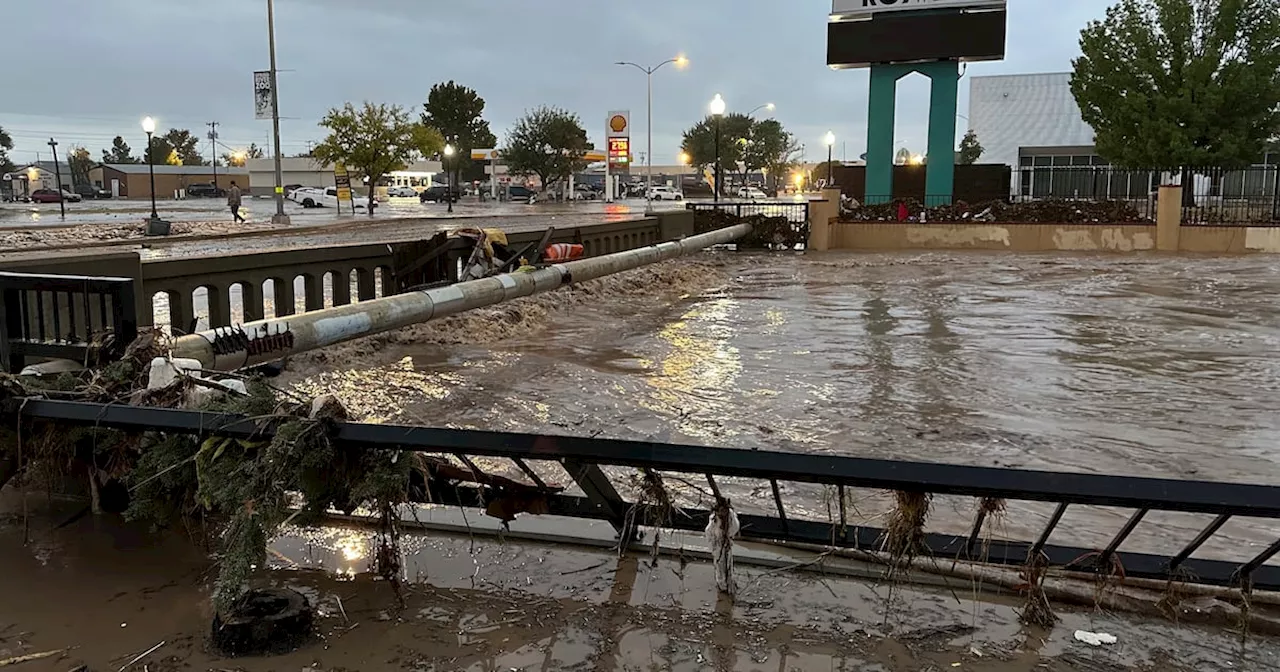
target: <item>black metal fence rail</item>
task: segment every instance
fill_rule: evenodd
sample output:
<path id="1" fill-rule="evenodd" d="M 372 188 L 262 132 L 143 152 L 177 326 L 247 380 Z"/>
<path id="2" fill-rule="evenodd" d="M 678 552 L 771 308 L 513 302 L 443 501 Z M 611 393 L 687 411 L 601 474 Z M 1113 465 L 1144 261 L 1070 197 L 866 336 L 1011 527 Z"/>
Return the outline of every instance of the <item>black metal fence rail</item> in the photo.
<path id="1" fill-rule="evenodd" d="M 780 250 L 792 250 L 807 246 L 811 228 L 810 219 L 810 205 L 809 201 L 756 201 L 686 203 L 686 208 L 694 213 L 694 233 L 703 233 L 749 221 L 755 225 L 751 234 L 737 241 L 739 248 L 760 248 Z"/>
<path id="2" fill-rule="evenodd" d="M 28 358 L 59 358 L 87 362 L 95 345 L 100 346 L 105 357 L 116 354 L 137 337 L 137 320 L 134 280 L 126 278 L 10 273 L 0 273 L 0 312 L 5 317 L 0 324 L 0 366 L 11 372 L 20 371 Z"/>
<path id="3" fill-rule="evenodd" d="M 636 468 L 646 473 L 699 474 L 718 498 L 721 492 L 716 478 L 755 478 L 770 484 L 777 516 L 739 513 L 742 537 L 765 542 L 785 541 L 877 551 L 883 543 L 884 529 L 848 523 L 844 505 L 846 488 L 865 488 L 1056 503 L 1056 510 L 1035 540 L 979 542 L 984 517 L 977 516 L 969 535 L 925 534 L 921 554 L 1020 567 L 1040 554 L 1052 567 L 1107 573 L 1119 562 L 1125 576 L 1280 591 L 1280 567 L 1265 564 L 1280 552 L 1279 540 L 1246 562 L 1195 558 L 1196 552 L 1234 516 L 1280 519 L 1280 487 L 1007 469 L 571 437 L 352 423 L 336 423 L 332 440 L 350 447 L 378 450 L 395 449 L 454 456 L 478 476 L 472 485 L 433 489 L 429 502 L 482 507 L 502 494 L 492 490 L 497 479 L 479 470 L 475 458 L 503 458 L 512 461 L 544 495 L 550 514 L 610 521 L 626 540 L 634 531 L 632 511 L 642 504 L 626 500 L 601 466 Z M 9 400 L 1 410 L 8 416 L 136 431 L 156 431 L 266 439 L 274 430 L 245 417 L 166 409 L 41 400 Z M 1204 513 L 1216 517 L 1171 555 L 1121 551 L 1121 546 L 1150 512 Z M 1047 543 L 1069 507 L 1080 505 L 1120 507 L 1133 511 L 1126 523 L 1104 547 L 1092 548 Z M 781 493 L 780 482 L 819 484 L 838 489 L 841 503 L 839 521 L 825 522 L 788 517 Z M 526 461 L 556 461 L 580 487 L 586 497 L 570 496 L 548 488 Z M 706 528 L 710 512 L 690 507 L 671 517 L 662 527 L 698 532 Z"/>
<path id="4" fill-rule="evenodd" d="M 1023 166 L 1016 169 L 1012 201 L 1019 202 L 1058 199 L 1085 201 L 1123 201 L 1154 216 L 1158 190 L 1162 184 L 1183 184 L 1183 225 L 1280 225 L 1280 165 L 1268 164 L 1236 169 L 1193 167 L 1128 169 L 1105 166 Z"/>

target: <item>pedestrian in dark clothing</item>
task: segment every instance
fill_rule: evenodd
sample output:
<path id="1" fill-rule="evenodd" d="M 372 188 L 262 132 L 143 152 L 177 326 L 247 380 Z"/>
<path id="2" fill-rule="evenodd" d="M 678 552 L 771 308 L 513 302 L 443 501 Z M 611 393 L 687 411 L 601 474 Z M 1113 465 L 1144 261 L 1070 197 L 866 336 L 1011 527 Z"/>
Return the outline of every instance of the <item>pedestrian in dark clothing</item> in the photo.
<path id="1" fill-rule="evenodd" d="M 241 223 L 247 221 L 241 216 L 240 211 L 242 203 L 242 193 L 236 182 L 232 181 L 227 197 L 227 203 L 233 215 L 235 223 Z"/>

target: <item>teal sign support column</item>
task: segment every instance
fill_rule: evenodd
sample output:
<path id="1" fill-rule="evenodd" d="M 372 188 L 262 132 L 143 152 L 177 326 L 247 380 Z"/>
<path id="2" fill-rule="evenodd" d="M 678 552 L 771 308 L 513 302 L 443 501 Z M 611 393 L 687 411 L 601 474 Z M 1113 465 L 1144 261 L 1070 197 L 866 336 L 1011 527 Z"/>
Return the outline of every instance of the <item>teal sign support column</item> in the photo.
<path id="1" fill-rule="evenodd" d="M 916 64 L 872 64 L 869 102 L 865 204 L 889 203 L 893 196 L 894 129 L 896 114 L 896 87 L 899 80 L 915 71 L 931 79 L 931 93 L 926 174 L 926 206 L 948 204 L 952 201 L 954 189 L 955 141 L 959 69 L 956 60 Z"/>

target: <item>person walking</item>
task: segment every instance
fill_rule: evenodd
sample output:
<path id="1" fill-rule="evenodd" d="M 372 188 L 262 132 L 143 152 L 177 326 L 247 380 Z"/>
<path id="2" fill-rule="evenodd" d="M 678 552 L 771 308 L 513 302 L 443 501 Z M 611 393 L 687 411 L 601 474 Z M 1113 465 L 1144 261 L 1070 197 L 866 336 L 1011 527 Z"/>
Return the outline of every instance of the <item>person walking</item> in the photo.
<path id="1" fill-rule="evenodd" d="M 227 203 L 233 215 L 235 223 L 242 223 L 246 221 L 241 215 L 240 211 L 242 203 L 242 193 L 235 181 L 231 181 L 227 196 Z"/>

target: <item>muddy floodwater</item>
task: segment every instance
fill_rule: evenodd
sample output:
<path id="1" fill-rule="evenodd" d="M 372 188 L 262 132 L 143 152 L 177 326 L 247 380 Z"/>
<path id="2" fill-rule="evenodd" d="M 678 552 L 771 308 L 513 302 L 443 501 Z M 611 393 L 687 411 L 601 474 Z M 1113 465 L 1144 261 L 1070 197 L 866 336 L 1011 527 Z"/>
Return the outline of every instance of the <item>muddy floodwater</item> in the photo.
<path id="1" fill-rule="evenodd" d="M 650 439 L 708 445 L 1181 479 L 1274 483 L 1280 470 L 1280 262 L 1271 257 L 1194 257 L 896 253 L 789 256 L 719 256 L 712 272 L 671 288 L 611 295 L 558 308 L 543 301 L 524 329 L 504 330 L 499 341 L 485 336 L 499 325 L 477 319 L 442 343 L 429 325 L 414 338 L 349 359 L 342 352 L 302 385 L 309 391 L 333 390 L 366 417 L 388 422 Z M 1124 550 L 1174 553 L 1210 520 L 1203 516 L 1153 513 L 1146 518 Z M 1094 507 L 1072 507 L 1051 542 L 1103 546 L 1132 512 Z M 1262 521 L 1236 519 L 1201 551 L 1201 556 L 1244 560 L 1276 540 L 1280 531 Z M 1034 540 L 1052 507 L 1013 502 L 1001 525 L 1005 537 Z M 931 529 L 961 532 L 972 519 L 973 501 L 942 496 L 934 501 Z M 782 490 L 790 515 L 825 519 L 822 491 L 798 486 Z M 773 512 L 767 482 L 734 482 L 738 507 Z M 866 493 L 859 518 L 878 525 L 889 503 L 877 493 Z"/>
<path id="2" fill-rule="evenodd" d="M 280 382 L 307 394 L 334 393 L 361 419 L 380 422 L 656 440 L 706 445 L 1036 469 L 1271 484 L 1280 476 L 1280 260 L 1270 257 L 1030 255 L 977 253 L 757 255 L 719 253 L 577 290 L 554 293 L 297 358 Z M 336 528 L 288 534 L 273 545 L 270 580 L 302 588 L 320 605 L 324 643 L 275 663 L 218 661 L 202 653 L 208 561 L 179 540 L 159 540 L 85 519 L 0 558 L 0 587 L 40 606 L 27 621 L 9 607 L 0 613 L 0 652 L 77 646 L 76 637 L 108 638 L 85 646 L 84 661 L 116 659 L 111 669 L 164 639 L 149 669 L 332 669 L 495 670 L 1264 670 L 1278 667 L 1275 641 L 1262 635 L 1241 648 L 1234 632 L 1064 607 L 1058 629 L 1028 632 L 1016 623 L 1018 600 L 911 588 L 891 597 L 882 585 L 821 581 L 795 573 L 743 568 L 739 603 L 718 601 L 705 564 L 619 560 L 614 554 L 426 535 L 409 542 L 410 609 L 392 614 L 387 588 L 367 578 L 368 533 Z M 1150 514 L 1121 550 L 1173 553 L 1209 521 L 1200 515 Z M 1130 511 L 1072 506 L 1050 541 L 1084 547 L 1104 545 Z M 1252 557 L 1280 535 L 1267 521 L 1233 519 L 1197 556 L 1237 560 Z M 1050 513 L 1050 506 L 1011 502 L 993 536 L 1033 540 Z M 925 526 L 931 531 L 964 532 L 974 517 L 972 499 L 938 496 Z M 831 497 L 819 487 L 783 484 L 788 516 L 827 521 Z M 740 510 L 774 512 L 768 483 L 727 479 L 720 485 Z M 849 524 L 883 525 L 890 503 L 883 492 L 855 493 Z M 1074 628 L 1116 633 L 1117 648 L 1093 649 L 1071 639 Z M 0 529 L 6 543 L 19 537 L 19 517 L 10 501 Z M 706 494 L 671 478 L 680 503 L 697 504 Z M 548 464 L 535 465 L 549 481 L 572 486 Z M 624 491 L 629 473 L 612 472 Z"/>

